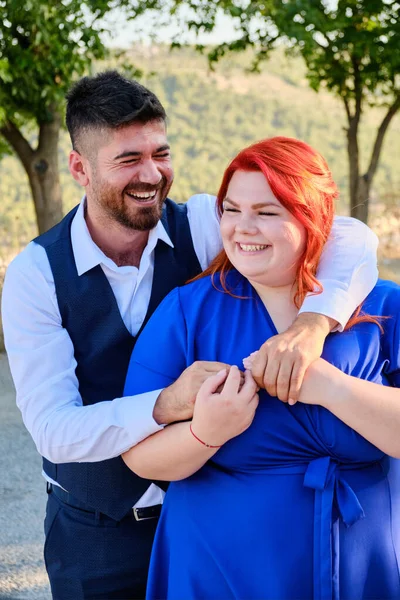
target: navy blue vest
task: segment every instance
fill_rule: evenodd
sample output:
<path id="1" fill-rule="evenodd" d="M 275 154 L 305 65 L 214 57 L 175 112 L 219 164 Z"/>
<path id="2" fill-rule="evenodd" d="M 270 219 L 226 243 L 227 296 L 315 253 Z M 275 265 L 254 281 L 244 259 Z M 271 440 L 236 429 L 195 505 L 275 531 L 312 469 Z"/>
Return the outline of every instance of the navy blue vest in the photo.
<path id="1" fill-rule="evenodd" d="M 113 291 L 100 265 L 79 276 L 75 264 L 71 242 L 70 229 L 77 206 L 56 226 L 33 241 L 44 247 L 47 254 L 54 278 L 57 299 L 63 325 L 72 340 L 77 364 L 76 373 L 79 383 L 79 389 L 84 405 L 88 405 L 122 396 L 126 374 L 131 354 L 137 337 L 132 337 L 123 323 Z M 121 519 L 147 489 L 150 481 L 139 478 L 128 469 L 121 458 L 117 458 L 95 463 L 80 463 L 54 464 L 43 458 L 43 465 L 46 473 L 79 500 L 117 520 Z M 201 271 L 194 249 L 189 226 L 186 207 L 167 199 L 163 211 L 162 222 L 175 248 L 159 240 L 155 249 L 154 275 L 150 301 L 144 325 L 164 297 L 174 288 L 181 285 Z"/>

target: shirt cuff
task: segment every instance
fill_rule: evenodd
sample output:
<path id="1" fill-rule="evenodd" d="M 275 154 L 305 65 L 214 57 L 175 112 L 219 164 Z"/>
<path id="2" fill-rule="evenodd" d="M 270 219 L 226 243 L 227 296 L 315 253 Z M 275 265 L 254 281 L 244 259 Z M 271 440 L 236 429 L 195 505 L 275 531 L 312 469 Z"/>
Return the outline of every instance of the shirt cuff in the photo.
<path id="1" fill-rule="evenodd" d="M 337 331 L 342 332 L 355 309 L 353 296 L 345 290 L 324 283 L 324 289 L 322 293 L 313 295 L 307 295 L 298 313 L 310 312 L 324 315 L 338 322 L 338 325 L 332 329 L 332 332 Z"/>
<path id="2" fill-rule="evenodd" d="M 118 400 L 125 416 L 130 415 L 129 422 L 124 424 L 129 436 L 130 444 L 126 450 L 141 442 L 146 438 L 163 429 L 165 425 L 160 425 L 154 420 L 153 415 L 154 406 L 162 389 L 144 393 L 133 396 L 127 396 Z"/>

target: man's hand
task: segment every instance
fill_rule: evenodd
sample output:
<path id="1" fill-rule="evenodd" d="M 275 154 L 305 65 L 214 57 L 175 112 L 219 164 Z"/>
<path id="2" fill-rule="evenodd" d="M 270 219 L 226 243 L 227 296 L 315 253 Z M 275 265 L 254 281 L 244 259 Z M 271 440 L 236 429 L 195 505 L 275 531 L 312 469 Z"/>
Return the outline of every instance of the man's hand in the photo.
<path id="1" fill-rule="evenodd" d="M 311 363 L 321 356 L 325 339 L 337 322 L 323 315 L 312 313 L 301 313 L 290 327 L 284 332 L 271 338 L 264 343 L 259 350 L 250 357 L 250 361 L 244 363 L 247 368 L 251 366 L 252 375 L 259 386 L 266 389 L 271 396 L 276 396 L 282 401 L 294 404 L 298 399 L 305 372 Z"/>
<path id="2" fill-rule="evenodd" d="M 198 392 L 205 380 L 214 375 L 226 367 L 227 370 L 230 366 L 224 363 L 207 361 L 196 361 L 184 371 L 176 381 L 160 393 L 153 410 L 153 417 L 156 422 L 160 424 L 169 424 L 178 421 L 188 420 L 192 418 L 195 400 Z"/>

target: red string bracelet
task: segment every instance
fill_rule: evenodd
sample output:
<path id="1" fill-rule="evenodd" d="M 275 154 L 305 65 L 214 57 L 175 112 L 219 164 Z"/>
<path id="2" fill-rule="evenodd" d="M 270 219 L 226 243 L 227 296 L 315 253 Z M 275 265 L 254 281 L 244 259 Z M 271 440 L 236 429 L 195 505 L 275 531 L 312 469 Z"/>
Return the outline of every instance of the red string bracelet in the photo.
<path id="1" fill-rule="evenodd" d="M 209 448 L 218 448 L 223 447 L 220 445 L 212 445 L 208 444 L 203 441 L 194 433 L 192 428 L 192 424 L 190 424 L 190 431 L 194 438 L 198 441 L 205 446 Z"/>

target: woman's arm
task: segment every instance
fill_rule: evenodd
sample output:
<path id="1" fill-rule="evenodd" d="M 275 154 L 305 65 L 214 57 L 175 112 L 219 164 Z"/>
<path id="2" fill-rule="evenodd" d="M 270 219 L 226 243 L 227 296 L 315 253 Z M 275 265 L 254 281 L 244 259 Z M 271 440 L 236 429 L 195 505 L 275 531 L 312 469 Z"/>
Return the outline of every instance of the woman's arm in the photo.
<path id="1" fill-rule="evenodd" d="M 183 479 L 190 476 L 202 467 L 216 452 L 218 448 L 208 448 L 197 441 L 191 433 L 189 421 L 166 426 L 163 431 L 149 437 L 122 455 L 122 459 L 129 468 L 139 476 L 146 479 L 172 481 Z"/>
<path id="2" fill-rule="evenodd" d="M 299 401 L 308 404 L 320 404 L 378 448 L 387 454 L 396 458 L 400 458 L 400 389 L 377 384 L 347 375 L 323 359 L 319 359 L 308 368 L 300 393 Z"/>
<path id="3" fill-rule="evenodd" d="M 197 395 L 192 422 L 179 423 L 168 426 L 162 431 L 148 438 L 121 456 L 130 469 L 143 478 L 172 481 L 188 477 L 201 468 L 225 442 L 241 433 L 251 425 L 258 402 L 257 388 L 250 372 L 246 371 L 244 384 L 241 386 L 241 374 L 237 366 L 232 366 L 229 371 L 223 370 L 206 380 Z M 216 391 L 223 385 L 220 392 Z"/>

